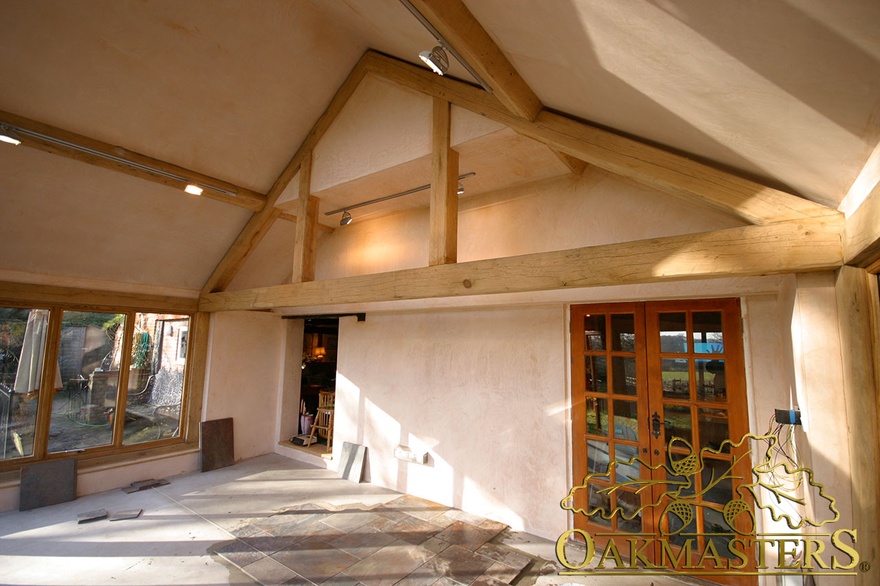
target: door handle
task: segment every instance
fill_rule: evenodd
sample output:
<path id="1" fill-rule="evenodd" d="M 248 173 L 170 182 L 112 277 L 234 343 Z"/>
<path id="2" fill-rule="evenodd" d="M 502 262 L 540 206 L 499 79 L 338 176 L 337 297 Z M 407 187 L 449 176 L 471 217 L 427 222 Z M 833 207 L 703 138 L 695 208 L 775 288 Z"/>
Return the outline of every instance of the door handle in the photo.
<path id="1" fill-rule="evenodd" d="M 662 424 L 666 424 L 661 421 L 659 414 L 655 411 L 650 419 L 652 434 L 655 438 L 659 438 L 661 434 L 660 428 Z"/>

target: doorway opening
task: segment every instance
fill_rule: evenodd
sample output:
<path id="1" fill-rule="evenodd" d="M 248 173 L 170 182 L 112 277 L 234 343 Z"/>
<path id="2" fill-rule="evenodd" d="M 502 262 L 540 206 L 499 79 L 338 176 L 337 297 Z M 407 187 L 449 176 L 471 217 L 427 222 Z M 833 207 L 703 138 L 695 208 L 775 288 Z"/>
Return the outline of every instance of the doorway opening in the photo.
<path id="1" fill-rule="evenodd" d="M 309 436 L 309 441 L 303 445 L 311 451 L 324 454 L 332 451 L 336 382 L 339 318 L 335 317 L 316 317 L 304 319 L 302 368 L 300 392 L 300 436 Z"/>

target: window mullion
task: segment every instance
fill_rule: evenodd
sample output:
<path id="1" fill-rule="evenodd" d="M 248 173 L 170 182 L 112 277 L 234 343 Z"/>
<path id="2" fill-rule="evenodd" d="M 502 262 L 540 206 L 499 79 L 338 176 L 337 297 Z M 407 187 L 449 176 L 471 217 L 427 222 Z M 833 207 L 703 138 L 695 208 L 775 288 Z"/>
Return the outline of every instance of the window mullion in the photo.
<path id="1" fill-rule="evenodd" d="M 120 368 L 116 401 L 116 409 L 114 413 L 114 419 L 112 445 L 117 448 L 122 445 L 127 404 L 128 381 L 129 377 L 136 316 L 135 311 L 127 311 L 121 349 Z"/>
<path id="2" fill-rule="evenodd" d="M 50 308 L 46 345 L 43 360 L 36 420 L 34 435 L 34 444 L 33 457 L 38 460 L 45 458 L 48 452 L 48 443 L 50 422 L 55 391 L 56 370 L 58 363 L 63 311 L 57 307 Z"/>

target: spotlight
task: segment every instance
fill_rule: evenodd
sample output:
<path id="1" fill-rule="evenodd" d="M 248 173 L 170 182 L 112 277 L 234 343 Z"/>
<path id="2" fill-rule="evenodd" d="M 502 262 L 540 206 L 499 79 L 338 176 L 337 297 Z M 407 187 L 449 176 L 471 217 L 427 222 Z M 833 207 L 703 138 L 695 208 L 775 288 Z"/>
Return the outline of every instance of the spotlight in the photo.
<path id="1" fill-rule="evenodd" d="M 197 185 L 193 184 L 187 184 L 184 190 L 187 193 L 194 195 L 201 195 L 203 192 L 203 188 Z"/>
<path id="2" fill-rule="evenodd" d="M 465 190 L 464 191 L 464 186 L 462 182 L 458 182 L 457 193 L 459 196 L 463 195 Z"/>
<path id="3" fill-rule="evenodd" d="M 345 210 L 340 221 L 340 226 L 344 226 L 350 224 L 352 221 L 352 217 L 350 213 L 346 210 Z"/>
<path id="4" fill-rule="evenodd" d="M 419 56 L 434 72 L 442 76 L 448 71 L 449 63 L 448 57 L 442 45 L 438 45 L 431 51 L 422 51 Z"/>
<path id="5" fill-rule="evenodd" d="M 3 142 L 14 145 L 18 145 L 21 144 L 21 139 L 17 132 L 8 127 L 4 125 L 0 124 L 0 142 Z"/>

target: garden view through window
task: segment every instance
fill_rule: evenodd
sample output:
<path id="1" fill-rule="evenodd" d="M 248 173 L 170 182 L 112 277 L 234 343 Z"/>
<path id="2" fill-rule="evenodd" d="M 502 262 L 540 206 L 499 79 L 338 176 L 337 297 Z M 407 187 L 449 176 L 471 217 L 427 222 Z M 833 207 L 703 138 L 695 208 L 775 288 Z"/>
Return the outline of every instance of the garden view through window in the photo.
<path id="1" fill-rule="evenodd" d="M 119 447 L 181 437 L 180 427 L 190 317 L 186 315 L 126 311 L 103 312 L 7 307 L 0 309 L 0 459 L 40 458 L 47 454 Z"/>

